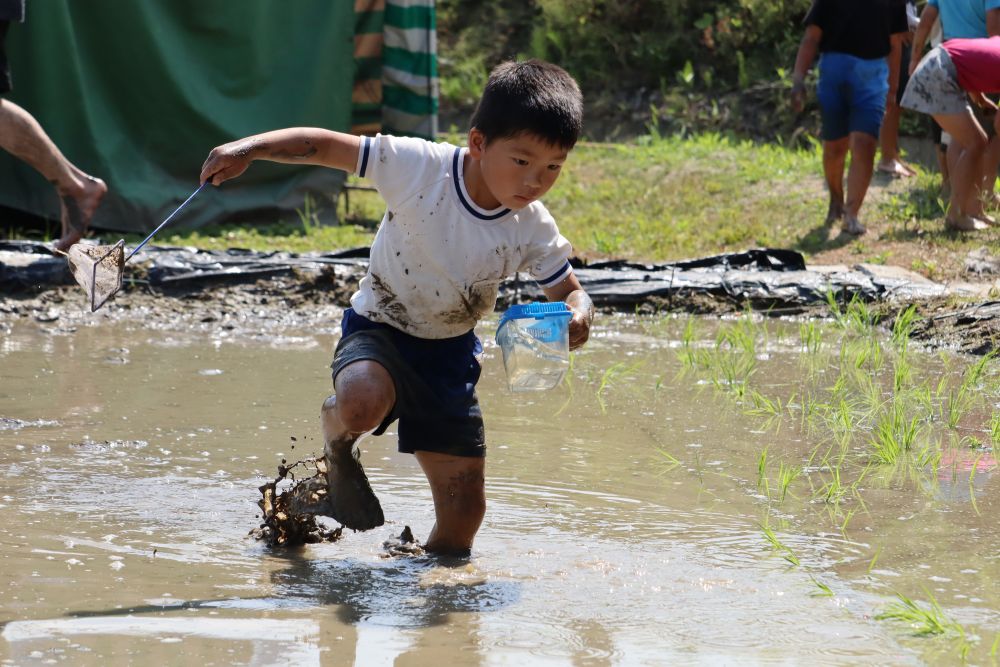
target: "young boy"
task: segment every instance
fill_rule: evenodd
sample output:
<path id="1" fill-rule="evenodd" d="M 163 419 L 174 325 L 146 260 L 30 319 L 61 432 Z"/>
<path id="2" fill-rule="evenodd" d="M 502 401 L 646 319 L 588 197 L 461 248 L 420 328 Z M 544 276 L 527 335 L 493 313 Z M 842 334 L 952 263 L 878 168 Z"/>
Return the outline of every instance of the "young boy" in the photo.
<path id="1" fill-rule="evenodd" d="M 996 107 L 983 93 L 1000 93 L 1000 36 L 978 39 L 951 39 L 934 48 L 922 59 L 912 75 L 901 104 L 906 108 L 928 114 L 963 147 L 953 169 L 951 201 L 945 222 L 947 228 L 959 231 L 972 231 L 996 225 L 997 221 L 987 215 L 983 207 L 983 193 L 989 194 L 1000 160 L 1000 142 L 990 142 L 985 131 L 974 114 L 969 101 L 970 96 L 978 105 Z M 1000 135 L 1000 114 L 995 114 L 993 120 L 996 131 Z"/>
<path id="2" fill-rule="evenodd" d="M 433 552 L 467 554 L 485 514 L 483 421 L 475 389 L 481 370 L 476 357 L 483 349 L 473 329 L 480 318 L 493 311 L 500 281 L 518 271 L 528 271 L 551 301 L 565 301 L 573 311 L 570 327 L 570 348 L 578 348 L 588 340 L 594 307 L 567 262 L 572 249 L 539 199 L 552 187 L 582 130 L 582 98 L 576 82 L 558 66 L 534 60 L 501 64 L 491 74 L 471 123 L 467 148 L 393 136 L 360 137 L 314 128 L 291 128 L 253 136 L 212 149 L 201 171 L 201 181 L 218 185 L 241 174 L 254 159 L 318 165 L 350 171 L 372 179 L 388 206 L 371 248 L 369 268 L 342 319 L 342 336 L 332 364 L 334 392 L 322 405 L 321 418 L 328 469 L 328 495 L 316 509 L 359 531 L 383 524 L 383 514 L 358 460 L 356 441 L 367 430 L 379 435 L 398 418 L 399 451 L 414 453 L 431 486 L 436 522 L 423 547 Z"/>

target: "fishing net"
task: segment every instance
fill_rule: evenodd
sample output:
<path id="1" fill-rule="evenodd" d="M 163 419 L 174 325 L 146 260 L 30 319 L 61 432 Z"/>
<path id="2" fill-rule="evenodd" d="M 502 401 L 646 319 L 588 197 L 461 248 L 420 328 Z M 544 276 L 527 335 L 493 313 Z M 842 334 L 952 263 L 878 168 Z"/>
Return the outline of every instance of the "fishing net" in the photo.
<path id="1" fill-rule="evenodd" d="M 75 280 L 84 289 L 88 296 L 92 313 L 100 308 L 107 300 L 121 289 L 125 261 L 124 250 L 124 239 L 113 245 L 100 245 L 78 244 L 71 246 L 67 254 L 68 263 Z"/>

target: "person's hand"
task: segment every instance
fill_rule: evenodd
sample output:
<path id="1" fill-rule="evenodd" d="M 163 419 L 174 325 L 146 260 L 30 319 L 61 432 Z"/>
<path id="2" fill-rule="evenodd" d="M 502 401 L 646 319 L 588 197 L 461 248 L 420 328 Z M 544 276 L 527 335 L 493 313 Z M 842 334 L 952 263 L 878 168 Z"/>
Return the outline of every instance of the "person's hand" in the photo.
<path id="1" fill-rule="evenodd" d="M 569 324 L 569 339 L 570 349 L 574 350 L 584 345 L 589 338 L 590 329 L 594 314 L 594 308 L 591 300 L 584 290 L 578 289 L 567 296 L 565 302 L 573 314 Z"/>
<path id="2" fill-rule="evenodd" d="M 919 64 L 920 60 L 917 56 L 919 54 L 914 54 L 910 61 L 908 68 L 908 75 L 912 77 L 913 74 Z"/>
<path id="3" fill-rule="evenodd" d="M 805 85 L 803 81 L 795 81 L 792 86 L 789 99 L 791 108 L 795 113 L 801 113 L 805 105 Z"/>
<path id="4" fill-rule="evenodd" d="M 973 104 L 982 109 L 996 111 L 997 107 L 983 92 L 969 92 L 968 96 Z"/>
<path id="5" fill-rule="evenodd" d="M 216 186 L 243 173 L 254 159 L 253 154 L 259 146 L 259 142 L 252 138 L 227 143 L 212 149 L 202 167 L 200 178 L 201 183 L 210 182 Z"/>
<path id="6" fill-rule="evenodd" d="M 895 109 L 898 105 L 897 97 L 898 95 L 898 88 L 890 88 L 887 95 L 885 107 L 887 112 Z"/>

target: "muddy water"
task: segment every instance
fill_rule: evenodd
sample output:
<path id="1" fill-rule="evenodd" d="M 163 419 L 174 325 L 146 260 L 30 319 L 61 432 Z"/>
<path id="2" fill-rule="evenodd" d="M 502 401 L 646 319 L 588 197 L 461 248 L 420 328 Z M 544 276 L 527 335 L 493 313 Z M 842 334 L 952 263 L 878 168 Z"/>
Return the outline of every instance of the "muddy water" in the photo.
<path id="1" fill-rule="evenodd" d="M 130 664 L 463 665 L 802 664 L 912 664 L 959 659 L 953 641 L 910 637 L 905 630 L 874 619 L 898 591 L 922 600 L 930 590 L 945 610 L 979 638 L 970 653 L 985 662 L 999 627 L 997 481 L 988 470 L 968 485 L 966 471 L 927 490 L 915 486 L 879 491 L 843 532 L 810 507 L 807 491 L 767 519 L 801 563 L 794 567 L 767 543 L 760 526 L 769 512 L 755 483 L 761 448 L 807 457 L 811 444 L 795 429 L 768 431 L 691 377 L 680 378 L 676 350 L 684 322 L 650 325 L 627 318 L 608 318 L 585 353 L 576 356 L 568 385 L 546 394 L 509 394 L 489 326 L 481 394 L 490 448 L 487 473 L 488 513 L 471 560 L 450 562 L 408 557 L 385 558 L 381 544 L 410 524 L 419 540 L 433 525 L 430 495 L 414 458 L 396 453 L 393 434 L 363 441 L 363 461 L 389 521 L 382 528 L 290 552 L 269 551 L 246 535 L 257 523 L 257 486 L 273 477 L 278 462 L 318 452 L 316 413 L 330 386 L 326 368 L 334 335 L 289 332 L 266 343 L 258 337 L 169 334 L 110 324 L 67 332 L 17 324 L 0 331 L 0 617 L 0 664 Z M 772 383 L 796 383 L 795 351 L 772 350 Z M 818 596 L 817 579 L 833 593 Z"/>

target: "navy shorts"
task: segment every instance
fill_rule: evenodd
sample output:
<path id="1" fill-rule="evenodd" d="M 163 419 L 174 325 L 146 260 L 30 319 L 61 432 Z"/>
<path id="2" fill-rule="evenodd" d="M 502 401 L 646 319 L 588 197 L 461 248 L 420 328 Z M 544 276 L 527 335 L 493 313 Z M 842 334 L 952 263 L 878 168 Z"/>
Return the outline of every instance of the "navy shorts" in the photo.
<path id="1" fill-rule="evenodd" d="M 485 436 L 482 415 L 475 389 L 482 371 L 477 357 L 482 351 L 481 343 L 472 330 L 458 337 L 437 340 L 414 337 L 388 325 L 371 321 L 348 307 L 341 323 L 342 337 L 337 346 L 331 367 L 334 381 L 341 370 L 351 363 L 363 360 L 375 361 L 387 369 L 395 384 L 396 402 L 390 413 L 373 433 L 380 436 L 398 418 L 398 448 L 400 452 L 428 451 L 466 457 L 485 457 Z"/>
<path id="2" fill-rule="evenodd" d="M 885 58 L 866 60 L 842 53 L 826 52 L 821 55 L 819 81 L 817 93 L 821 108 L 822 126 L 821 134 L 823 140 L 832 141 L 841 139 L 853 132 L 863 132 L 878 138 L 885 111 L 885 105 L 888 92 L 888 65 Z"/>
<path id="3" fill-rule="evenodd" d="M 5 41 L 10 22 L 5 20 L 0 20 L 0 96 L 12 90 L 12 83 L 10 71 L 6 53 Z"/>

